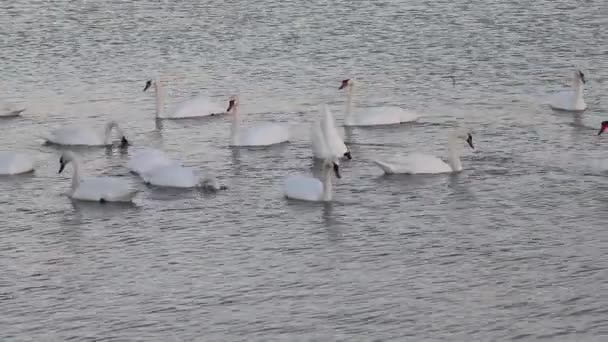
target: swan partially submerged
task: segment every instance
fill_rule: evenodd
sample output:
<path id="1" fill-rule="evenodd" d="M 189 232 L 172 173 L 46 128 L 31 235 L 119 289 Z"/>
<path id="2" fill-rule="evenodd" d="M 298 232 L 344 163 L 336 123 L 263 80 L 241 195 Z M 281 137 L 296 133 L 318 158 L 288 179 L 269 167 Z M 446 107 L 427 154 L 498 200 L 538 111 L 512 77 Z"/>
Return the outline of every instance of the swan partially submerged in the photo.
<path id="1" fill-rule="evenodd" d="M 324 150 L 326 147 L 331 149 L 332 153 L 343 156 L 349 159 L 352 159 L 352 155 L 346 146 L 336 127 L 334 118 L 331 112 L 327 106 L 323 104 L 322 111 L 319 116 L 314 120 L 311 127 L 311 146 L 314 158 L 322 159 L 330 152 Z M 327 136 L 327 144 L 322 143 Z"/>
<path id="2" fill-rule="evenodd" d="M 13 175 L 31 172 L 34 170 L 35 164 L 35 160 L 27 154 L 10 151 L 0 151 L 0 175 Z"/>
<path id="3" fill-rule="evenodd" d="M 177 119 L 201 117 L 225 114 L 221 105 L 217 104 L 207 97 L 202 95 L 197 96 L 193 98 L 180 103 L 172 112 L 165 112 L 164 107 L 167 96 L 165 89 L 160 78 L 155 78 L 157 79 L 147 81 L 143 90 L 145 92 L 153 86 L 154 88 L 156 102 L 156 118 L 161 119 Z"/>
<path id="4" fill-rule="evenodd" d="M 116 121 L 110 121 L 105 126 L 103 131 L 91 127 L 79 126 L 73 126 L 61 127 L 51 131 L 49 135 L 45 139 L 47 143 L 60 145 L 79 146 L 107 146 L 112 145 L 112 131 L 116 129 L 121 143 L 121 147 L 126 147 L 129 143 L 126 137 Z"/>
<path id="5" fill-rule="evenodd" d="M 459 172 L 463 170 L 462 164 L 460 158 L 463 151 L 463 147 L 462 143 L 466 143 L 472 150 L 474 147 L 472 134 L 468 129 L 459 128 L 452 132 L 448 138 L 448 163 L 435 156 L 417 153 L 411 154 L 394 161 L 388 161 L 374 160 L 374 163 L 382 169 L 385 174 L 430 174 Z"/>
<path id="6" fill-rule="evenodd" d="M 289 141 L 289 130 L 285 126 L 273 123 L 263 123 L 248 127 L 242 127 L 243 118 L 239 110 L 239 101 L 237 96 L 232 96 L 229 101 L 228 107 L 226 112 L 232 115 L 230 146 L 266 146 L 283 143 Z"/>
<path id="7" fill-rule="evenodd" d="M 588 107 L 583 98 L 584 85 L 586 82 L 584 73 L 579 70 L 575 70 L 573 76 L 572 85 L 572 89 L 567 91 L 563 91 L 552 95 L 549 104 L 553 109 L 567 111 L 583 111 Z"/>
<path id="8" fill-rule="evenodd" d="M 65 151 L 60 158 L 60 167 L 58 173 L 62 173 L 67 165 L 71 163 L 73 166 L 73 172 L 71 188 L 68 194 L 71 198 L 77 200 L 102 202 L 131 202 L 138 191 L 131 189 L 131 184 L 125 180 L 112 177 L 94 177 L 81 179 L 80 174 L 80 164 L 78 159 L 74 153 L 70 151 Z"/>
<path id="9" fill-rule="evenodd" d="M 356 83 L 353 79 L 346 79 L 341 82 L 339 90 L 346 89 L 347 97 L 344 119 L 344 126 L 367 126 L 386 125 L 397 124 L 416 121 L 419 117 L 418 113 L 411 112 L 395 106 L 390 106 L 362 108 L 353 113 L 352 110 L 352 102 L 354 90 Z"/>

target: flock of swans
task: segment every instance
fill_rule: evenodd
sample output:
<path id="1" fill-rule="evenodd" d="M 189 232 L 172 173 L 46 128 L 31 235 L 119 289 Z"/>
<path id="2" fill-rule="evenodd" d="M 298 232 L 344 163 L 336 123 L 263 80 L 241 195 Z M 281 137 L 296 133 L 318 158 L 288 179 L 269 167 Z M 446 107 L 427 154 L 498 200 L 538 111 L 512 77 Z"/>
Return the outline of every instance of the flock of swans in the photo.
<path id="1" fill-rule="evenodd" d="M 173 111 L 165 112 L 166 92 L 161 77 L 146 82 L 143 92 L 154 89 L 156 119 L 174 119 L 223 115 L 231 115 L 230 146 L 268 146 L 288 142 L 290 137 L 287 127 L 270 122 L 244 127 L 243 122 L 244 116 L 239 110 L 239 100 L 237 96 L 230 97 L 227 108 L 202 95 L 181 103 Z M 310 132 L 312 156 L 321 161 L 323 172 L 322 180 L 306 175 L 288 175 L 284 181 L 284 193 L 287 198 L 308 201 L 332 201 L 332 174 L 341 179 L 340 164 L 342 159 L 353 159 L 352 155 L 338 131 L 333 115 L 327 106 L 323 105 L 320 113 L 311 125 Z M 199 187 L 215 191 L 225 189 L 214 178 L 204 174 L 195 168 L 183 166 L 181 161 L 171 159 L 163 151 L 147 148 L 135 152 L 128 161 L 127 168 L 138 176 L 147 184 L 160 187 L 183 188 L 194 188 Z M 472 131 L 459 126 L 450 133 L 448 141 L 448 155 L 447 162 L 435 156 L 415 153 L 390 160 L 372 160 L 385 174 L 428 174 L 458 172 L 464 170 L 460 158 L 466 145 L 474 150 Z M 59 173 L 63 172 L 68 164 L 72 165 L 72 183 L 68 196 L 77 200 L 105 202 L 131 202 L 138 192 L 128 181 L 115 177 L 95 177 L 81 178 L 79 158 L 72 151 L 63 151 L 59 160 Z M 419 115 L 395 106 L 356 109 L 352 108 L 353 95 L 357 84 L 354 79 L 344 79 L 338 89 L 347 92 L 343 126 L 373 126 L 390 125 L 416 121 Z M 109 146 L 113 144 L 113 131 L 117 133 L 121 148 L 127 147 L 130 143 L 116 121 L 109 121 L 102 130 L 90 127 L 77 127 L 65 126 L 51 131 L 44 138 L 46 143 L 61 146 Z M 584 111 L 587 107 L 582 94 L 586 76 L 579 70 L 575 70 L 573 78 L 572 89 L 554 94 L 549 103 L 553 109 L 568 111 Z M 34 171 L 36 163 L 34 158 L 27 154 L 4 150 L 0 155 L 0 175 L 15 175 Z M 24 112 L 25 108 L 6 106 L 0 108 L 0 117 L 17 117 Z M 608 129 L 608 121 L 602 121 L 598 136 Z"/>

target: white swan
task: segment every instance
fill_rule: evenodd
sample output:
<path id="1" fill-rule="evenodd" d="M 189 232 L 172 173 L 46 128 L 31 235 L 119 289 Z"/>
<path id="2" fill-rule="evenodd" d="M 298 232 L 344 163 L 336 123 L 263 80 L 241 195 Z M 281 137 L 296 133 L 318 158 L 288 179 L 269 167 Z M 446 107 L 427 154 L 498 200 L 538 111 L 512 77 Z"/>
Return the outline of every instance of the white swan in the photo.
<path id="1" fill-rule="evenodd" d="M 601 124 L 600 131 L 599 129 L 598 136 L 602 134 L 604 131 L 608 130 L 608 121 L 603 121 Z"/>
<path id="2" fill-rule="evenodd" d="M 135 152 L 132 157 L 128 160 L 127 166 L 132 172 L 136 174 L 141 175 L 146 172 L 148 172 L 156 168 L 172 165 L 181 165 L 180 163 L 170 158 L 162 151 L 154 149 L 144 149 Z"/>
<path id="3" fill-rule="evenodd" d="M 165 166 L 161 166 L 145 172 L 141 174 L 144 181 L 148 184 L 161 187 L 184 188 L 191 188 L 200 187 L 206 189 L 215 191 L 225 189 L 225 187 L 219 185 L 216 179 L 202 174 L 201 172 L 191 167 L 186 167 L 179 165 L 167 165 Z"/>
<path id="4" fill-rule="evenodd" d="M 229 101 L 229 104 L 226 112 L 232 115 L 231 136 L 230 146 L 266 146 L 290 141 L 289 140 L 289 132 L 287 127 L 272 123 L 265 123 L 250 127 L 241 127 L 243 119 L 239 111 L 239 104 L 238 97 L 232 96 Z"/>
<path id="5" fill-rule="evenodd" d="M 21 107 L 19 107 L 6 103 L 0 107 L 0 118 L 6 118 L 19 116 L 21 113 L 25 111 L 25 108 Z"/>
<path id="6" fill-rule="evenodd" d="M 87 201 L 110 202 L 131 202 L 136 195 L 137 191 L 130 188 L 130 183 L 124 180 L 111 177 L 96 177 L 84 179 L 80 179 L 80 164 L 74 153 L 67 151 L 60 156 L 60 166 L 59 173 L 62 173 L 66 165 L 71 162 L 73 165 L 73 174 L 71 188 L 69 195 L 72 199 Z"/>
<path id="7" fill-rule="evenodd" d="M 554 109 L 569 111 L 584 111 L 587 107 L 583 97 L 584 85 L 586 82 L 584 73 L 579 70 L 575 70 L 574 72 L 572 84 L 572 90 L 559 92 L 551 96 L 549 105 Z"/>
<path id="8" fill-rule="evenodd" d="M 323 182 L 316 178 L 302 175 L 293 175 L 286 178 L 284 182 L 284 193 L 287 198 L 308 201 L 332 201 L 332 178 L 331 174 L 333 170 L 337 178 L 341 178 L 339 167 L 337 160 L 326 159 L 323 163 L 324 178 Z"/>
<path id="9" fill-rule="evenodd" d="M 26 154 L 9 151 L 0 151 L 0 175 L 12 175 L 25 173 L 30 172 L 34 170 L 35 162 L 33 158 Z"/>
<path id="10" fill-rule="evenodd" d="M 352 79 L 344 79 L 340 85 L 339 90 L 346 89 L 347 97 L 344 119 L 344 126 L 370 126 L 396 124 L 415 121 L 419 118 L 419 114 L 404 110 L 400 107 L 392 106 L 379 107 L 363 108 L 352 114 L 352 101 L 354 89 L 356 82 Z"/>
<path id="11" fill-rule="evenodd" d="M 164 111 L 164 107 L 166 96 L 166 92 L 160 78 L 147 81 L 143 91 L 148 90 L 152 85 L 154 86 L 156 101 L 156 117 L 160 119 L 174 119 L 200 117 L 217 115 L 225 113 L 220 105 L 213 102 L 207 97 L 200 95 L 189 100 L 183 102 L 178 105 L 174 111 L 167 113 Z"/>
<path id="12" fill-rule="evenodd" d="M 467 129 L 457 129 L 449 135 L 448 142 L 448 163 L 434 156 L 416 153 L 407 156 L 394 163 L 376 160 L 373 161 L 377 165 L 387 174 L 429 174 L 459 172 L 463 170 L 460 157 L 463 151 L 461 143 L 465 140 L 472 150 L 474 148 L 472 135 Z"/>
<path id="13" fill-rule="evenodd" d="M 327 106 L 323 104 L 322 109 L 321 118 L 317 118 L 312 124 L 311 131 L 311 145 L 313 152 L 313 156 L 318 159 L 323 159 L 329 153 L 343 156 L 349 159 L 352 159 L 352 155 L 344 143 L 344 142 L 337 130 L 333 116 L 331 112 Z M 323 135 L 327 136 L 327 144 L 331 150 L 331 152 L 324 150 L 326 145 L 322 143 L 324 139 Z"/>
<path id="14" fill-rule="evenodd" d="M 105 146 L 112 145 L 112 138 L 111 134 L 113 129 L 117 131 L 121 140 L 121 147 L 126 147 L 129 143 L 121 129 L 115 121 L 110 121 L 105 126 L 104 132 L 90 127 L 71 126 L 58 128 L 50 132 L 49 136 L 45 137 L 47 143 L 62 145 L 83 146 Z"/>

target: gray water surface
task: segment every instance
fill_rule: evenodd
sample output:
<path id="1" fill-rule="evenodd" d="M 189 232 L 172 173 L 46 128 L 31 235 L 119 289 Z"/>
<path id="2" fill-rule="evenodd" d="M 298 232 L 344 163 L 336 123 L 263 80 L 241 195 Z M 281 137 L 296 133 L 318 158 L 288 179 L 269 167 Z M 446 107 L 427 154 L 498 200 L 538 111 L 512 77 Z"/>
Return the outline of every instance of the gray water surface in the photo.
<path id="1" fill-rule="evenodd" d="M 14 0 L 0 3 L 0 97 L 28 108 L 21 118 L 0 121 L 2 149 L 26 151 L 41 159 L 35 174 L 0 178 L 0 341 L 487 341 L 498 340 L 603 341 L 608 336 L 608 136 L 596 137 L 600 121 L 607 120 L 608 68 L 608 3 L 603 0 L 475 1 L 148 1 L 38 1 Z M 335 183 L 334 201 L 323 205 L 284 200 L 281 187 L 286 174 L 312 173 L 308 129 L 320 103 L 329 103 L 341 125 L 345 95 L 337 90 L 342 78 L 358 78 L 357 106 L 398 105 L 424 115 L 417 123 L 386 127 L 347 129 L 345 135 L 355 160 L 342 162 L 342 178 Z M 64 194 L 69 189 L 71 171 L 57 176 L 60 149 L 40 144 L 47 130 L 65 124 L 102 125 L 111 118 L 120 122 L 133 144 L 127 152 L 114 149 L 78 149 L 87 174 L 126 177 L 141 190 L 132 207 L 71 202 Z M 153 94 L 141 92 L 146 80 L 160 74 L 172 76 L 169 106 L 202 92 L 225 104 L 230 95 L 238 94 L 249 122 L 273 121 L 290 125 L 292 143 L 265 149 L 230 149 L 228 117 L 155 123 Z M 217 176 L 230 190 L 214 194 L 192 191 L 179 192 L 148 188 L 125 168 L 129 156 L 143 146 L 157 148 Z M 447 136 L 455 124 L 473 128 L 476 150 L 464 153 L 464 172 L 452 175 L 386 177 L 369 160 L 423 152 L 445 157 Z M 585 97 L 590 109 L 581 114 L 554 112 L 546 104 L 546 94 L 568 87 L 575 65 L 586 72 Z M 453 87 L 446 75 L 457 75 L 457 85 Z"/>

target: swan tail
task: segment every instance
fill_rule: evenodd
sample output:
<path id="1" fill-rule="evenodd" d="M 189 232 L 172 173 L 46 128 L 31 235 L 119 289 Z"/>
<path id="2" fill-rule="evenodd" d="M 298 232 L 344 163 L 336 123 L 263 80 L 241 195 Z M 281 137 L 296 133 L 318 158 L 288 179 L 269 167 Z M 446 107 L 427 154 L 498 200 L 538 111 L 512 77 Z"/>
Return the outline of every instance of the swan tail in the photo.
<path id="1" fill-rule="evenodd" d="M 394 169 L 391 165 L 381 161 L 375 160 L 372 161 L 379 167 L 387 174 L 391 174 L 395 173 Z"/>

